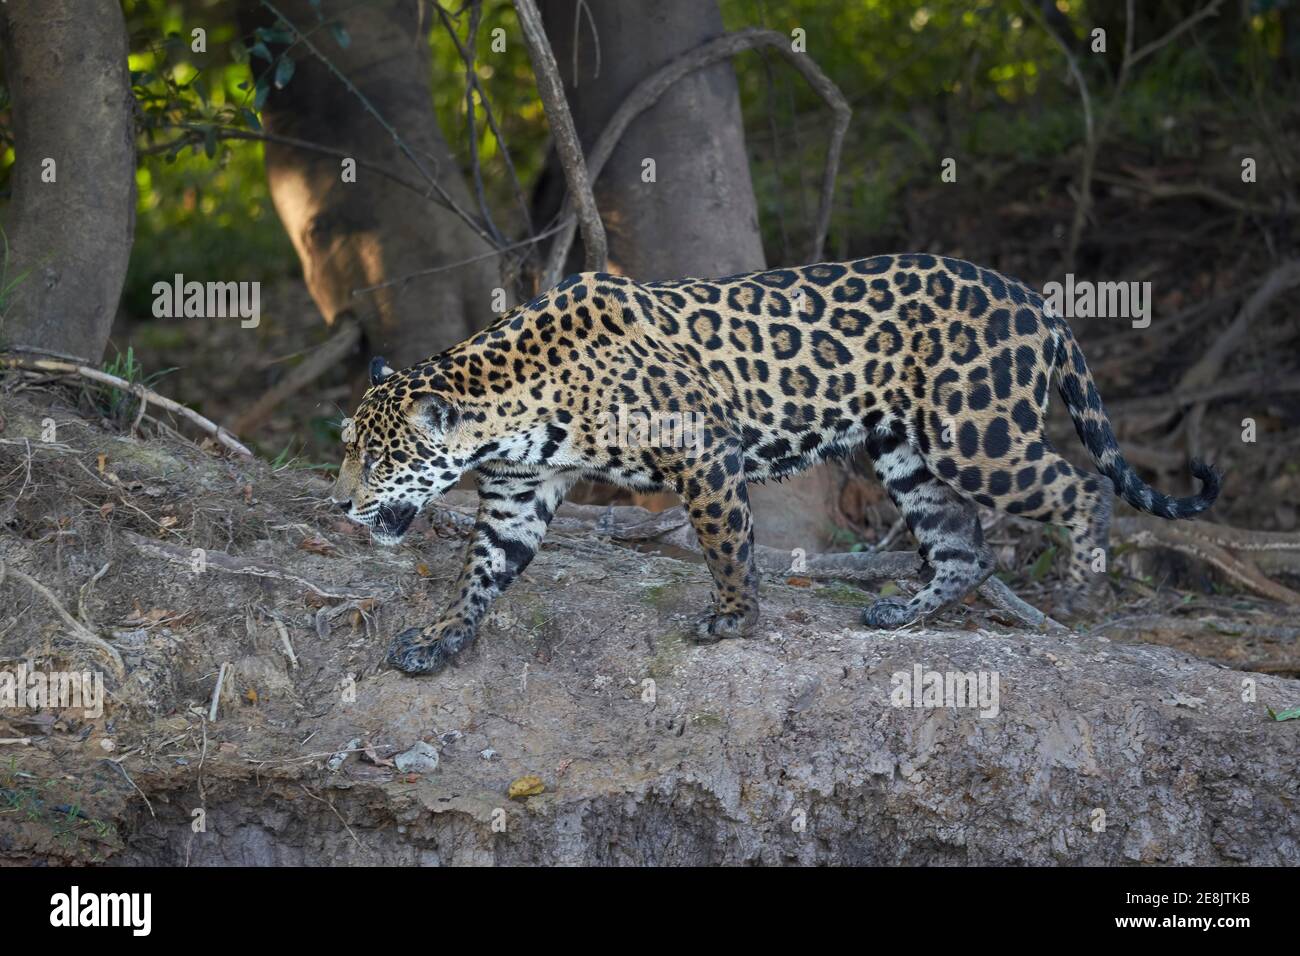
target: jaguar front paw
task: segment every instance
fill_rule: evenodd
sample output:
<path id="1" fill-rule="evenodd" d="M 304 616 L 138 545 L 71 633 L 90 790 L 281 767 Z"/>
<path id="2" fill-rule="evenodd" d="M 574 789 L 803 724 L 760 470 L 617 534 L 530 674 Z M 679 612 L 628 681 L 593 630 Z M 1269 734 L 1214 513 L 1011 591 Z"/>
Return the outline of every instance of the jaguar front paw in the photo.
<path id="1" fill-rule="evenodd" d="M 863 621 L 867 626 L 878 629 L 894 629 L 912 623 L 918 615 L 907 603 L 882 598 L 863 610 Z"/>
<path id="2" fill-rule="evenodd" d="M 395 637 L 388 648 L 386 659 L 389 666 L 408 674 L 432 674 L 443 670 L 452 659 L 474 636 L 474 629 L 462 621 L 444 622 L 427 628 L 408 628 Z"/>
<path id="3" fill-rule="evenodd" d="M 739 612 L 713 613 L 698 622 L 693 635 L 695 643 L 710 644 L 726 638 L 744 637 L 751 633 L 758 619 L 758 610 L 754 610 Z"/>

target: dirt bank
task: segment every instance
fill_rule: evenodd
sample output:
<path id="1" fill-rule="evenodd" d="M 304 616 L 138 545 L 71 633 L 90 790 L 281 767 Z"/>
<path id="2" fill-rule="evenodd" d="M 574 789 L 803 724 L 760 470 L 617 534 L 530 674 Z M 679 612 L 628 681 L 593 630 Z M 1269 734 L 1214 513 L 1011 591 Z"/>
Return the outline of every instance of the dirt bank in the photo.
<path id="1" fill-rule="evenodd" d="M 452 509 L 401 549 L 379 550 L 328 511 L 318 476 L 225 457 L 168 437 L 134 439 L 73 412 L 57 392 L 6 394 L 0 407 L 0 556 L 9 572 L 0 586 L 0 667 L 101 672 L 109 695 L 100 716 L 51 707 L 0 709 L 0 739 L 0 764 L 0 863 L 210 864 L 248 863 L 1300 863 L 1300 721 L 1274 722 L 1267 713 L 1300 704 L 1294 679 L 1245 672 L 1168 647 L 1107 640 L 1104 620 L 1075 621 L 1074 631 L 1046 634 L 1009 627 L 975 603 L 932 627 L 888 634 L 863 630 L 858 609 L 874 592 L 778 577 L 765 581 L 764 619 L 756 638 L 697 648 L 683 634 L 709 594 L 706 570 L 695 561 L 639 552 L 559 525 L 528 572 L 513 586 L 458 667 L 422 680 L 381 669 L 388 637 L 435 615 L 458 569 L 463 515 Z M 899 678 L 917 670 L 984 679 L 981 706 L 897 707 Z M 39 582 L 82 629 L 105 640 L 122 658 L 123 674 L 73 627 L 23 578 Z M 1259 611 L 1254 602 L 1230 595 L 1243 622 Z M 208 716 L 223 668 L 216 720 Z"/>

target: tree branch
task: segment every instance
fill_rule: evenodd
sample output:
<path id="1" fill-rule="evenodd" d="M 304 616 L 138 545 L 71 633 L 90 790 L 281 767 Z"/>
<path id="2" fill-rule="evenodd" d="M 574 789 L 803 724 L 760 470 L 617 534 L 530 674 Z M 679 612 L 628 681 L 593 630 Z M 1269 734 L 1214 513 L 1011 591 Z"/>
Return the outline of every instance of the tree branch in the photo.
<path id="1" fill-rule="evenodd" d="M 789 36 L 775 31 L 752 28 L 723 35 L 681 55 L 638 83 L 608 121 L 592 149 L 587 164 L 592 180 L 598 178 L 624 132 L 635 118 L 655 104 L 671 86 L 686 75 L 747 50 L 762 48 L 774 49 L 803 76 L 834 113 L 834 121 L 825 159 L 819 206 L 809 260 L 821 260 L 833 207 L 834 191 L 843 143 L 852 112 L 845 97 L 808 54 L 793 51 Z M 573 241 L 573 230 L 570 226 L 552 244 L 544 273 L 544 284 L 549 287 L 559 278 Z M 570 209 L 570 197 L 566 195 L 565 210 Z"/>
<path id="2" fill-rule="evenodd" d="M 252 452 L 237 440 L 230 432 L 191 409 L 155 392 L 139 383 L 133 383 L 95 368 L 67 362 L 8 354 L 0 356 L 0 364 L 13 368 L 62 374 L 75 374 L 99 383 L 112 386 L 187 419 L 199 427 L 217 442 L 244 457 L 253 458 Z"/>
<path id="3" fill-rule="evenodd" d="M 587 165 L 565 95 L 554 55 L 546 36 L 541 17 L 534 0 L 514 0 L 514 5 L 525 37 L 537 82 L 538 89 L 549 123 L 568 188 L 568 196 L 574 201 L 578 222 L 581 227 L 585 252 L 585 268 L 589 271 L 604 271 L 607 263 L 607 246 L 604 228 L 595 201 Z M 547 289 L 555 284 L 560 276 L 552 274 L 549 261 L 544 282 Z"/>

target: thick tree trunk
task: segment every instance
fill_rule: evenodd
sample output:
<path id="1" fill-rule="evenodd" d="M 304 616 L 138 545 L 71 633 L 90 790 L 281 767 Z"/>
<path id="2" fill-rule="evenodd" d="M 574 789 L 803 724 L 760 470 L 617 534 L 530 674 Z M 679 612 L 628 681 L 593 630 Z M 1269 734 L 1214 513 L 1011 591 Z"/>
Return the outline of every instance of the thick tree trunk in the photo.
<path id="1" fill-rule="evenodd" d="M 1 284 L 8 290 L 0 298 L 0 344 L 62 352 L 98 364 L 107 343 L 134 239 L 135 155 L 125 22 L 117 3 L 85 3 L 80 0 L 12 0 L 0 7 L 0 35 L 12 103 L 16 159 L 12 175 L 12 200 L 5 216 L 6 256 Z"/>
<path id="2" fill-rule="evenodd" d="M 608 232 L 610 270 L 644 280 L 697 276 L 710 277 L 763 268 L 765 264 L 734 72 L 730 63 L 721 63 L 686 76 L 632 123 L 595 184 L 595 196 Z M 633 86 L 677 57 L 724 32 L 721 14 L 715 1 L 673 0 L 652 4 L 587 3 L 580 15 L 576 0 L 544 0 L 542 12 L 584 148 L 589 150 Z M 778 547 L 821 549 L 832 524 L 829 508 L 837 500 L 841 475 L 833 468 L 823 468 L 784 484 L 752 487 L 758 541 Z"/>
<path id="3" fill-rule="evenodd" d="M 319 144 L 357 159 L 356 182 L 344 181 L 342 160 L 337 156 L 270 142 L 265 149 L 268 180 L 277 211 L 299 254 L 308 288 L 329 324 L 351 315 L 362 323 L 368 348 L 398 366 L 410 364 L 459 342 L 493 318 L 491 294 L 500 281 L 494 257 L 369 292 L 353 293 L 421 270 L 490 252 L 490 246 L 458 215 L 364 165 L 379 164 L 408 183 L 426 185 L 419 170 L 357 96 L 325 64 L 300 46 L 294 51 L 295 73 L 283 89 L 270 92 L 262 118 L 268 132 Z M 427 8 L 413 0 L 391 0 L 374 4 L 323 3 L 323 16 L 342 22 L 350 39 L 344 49 L 322 29 L 312 39 L 337 69 L 362 93 L 463 210 L 474 208 L 454 155 L 438 126 L 431 104 Z M 317 14 L 309 0 L 289 0 L 276 6 L 297 26 L 307 29 L 317 24 Z M 243 25 L 266 22 L 251 5 L 244 8 Z"/>

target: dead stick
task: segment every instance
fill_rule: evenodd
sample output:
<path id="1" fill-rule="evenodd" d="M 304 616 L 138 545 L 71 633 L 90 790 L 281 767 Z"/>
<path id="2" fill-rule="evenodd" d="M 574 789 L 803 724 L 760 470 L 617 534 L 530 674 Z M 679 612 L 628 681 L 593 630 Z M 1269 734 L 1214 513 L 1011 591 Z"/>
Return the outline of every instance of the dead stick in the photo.
<path id="1" fill-rule="evenodd" d="M 1225 549 L 1207 541 L 1192 537 L 1171 527 L 1151 526 L 1127 538 L 1126 542 L 1138 548 L 1164 547 L 1186 555 L 1213 566 L 1249 590 L 1268 598 L 1290 605 L 1300 605 L 1300 593 L 1277 583 L 1266 577 L 1248 561 L 1235 557 Z"/>
<path id="2" fill-rule="evenodd" d="M 333 336 L 315 350 L 279 382 L 262 395 L 235 420 L 234 427 L 236 431 L 246 433 L 261 425 L 284 401 L 316 380 L 319 376 L 332 369 L 355 350 L 361 339 L 361 325 L 356 321 L 344 320 Z"/>
<path id="3" fill-rule="evenodd" d="M 557 511 L 556 520 L 561 529 L 567 519 L 571 531 L 575 525 L 622 540 L 657 541 L 697 553 L 702 550 L 682 508 L 673 508 L 655 514 L 635 506 L 588 506 L 565 503 Z M 877 581 L 916 577 L 921 568 L 921 560 L 915 552 L 817 553 L 806 555 L 800 572 L 793 571 L 790 552 L 761 545 L 754 549 L 755 562 L 764 573 L 777 576 L 794 575 L 817 579 Z M 1062 625 L 1018 597 L 999 579 L 990 577 L 979 586 L 979 592 L 992 606 L 1030 626 L 1063 630 Z"/>
<path id="4" fill-rule="evenodd" d="M 604 228 L 596 204 L 586 162 L 567 101 L 554 55 L 546 35 L 540 14 L 534 0 L 515 0 L 514 4 L 532 63 L 539 93 L 554 139 L 570 196 L 574 202 L 585 248 L 585 266 L 588 271 L 604 271 L 607 263 L 607 246 Z M 548 288 L 555 283 L 556 276 L 545 283 Z"/>
<path id="5" fill-rule="evenodd" d="M 33 371 L 43 371 L 64 374 L 76 374 L 96 382 L 134 393 L 142 399 L 185 418 L 195 424 L 221 444 L 240 455 L 252 458 L 252 453 L 225 429 L 196 412 L 137 383 L 132 383 L 113 375 L 88 366 L 59 361 L 3 355 L 0 362 L 9 367 Z"/>
<path id="6" fill-rule="evenodd" d="M 65 624 L 73 638 L 78 641 L 95 647 L 111 660 L 119 679 L 125 675 L 125 668 L 121 657 L 117 650 L 78 621 L 65 609 L 53 594 L 38 581 L 0 560 L 0 584 L 10 575 L 36 592 L 46 600 Z"/>
<path id="7" fill-rule="evenodd" d="M 211 702 L 208 718 L 209 722 L 215 722 L 217 718 L 219 702 L 225 678 L 228 668 L 228 664 L 223 662 L 220 667 Z"/>

